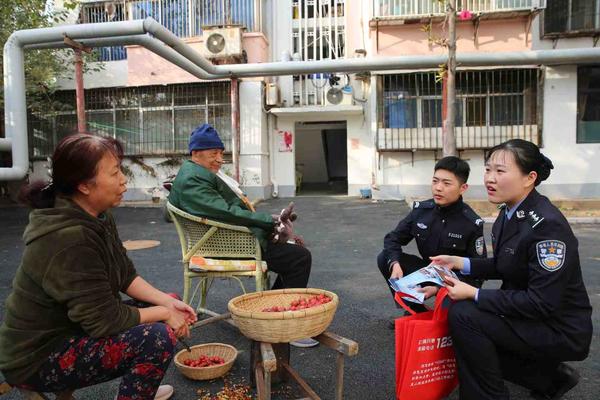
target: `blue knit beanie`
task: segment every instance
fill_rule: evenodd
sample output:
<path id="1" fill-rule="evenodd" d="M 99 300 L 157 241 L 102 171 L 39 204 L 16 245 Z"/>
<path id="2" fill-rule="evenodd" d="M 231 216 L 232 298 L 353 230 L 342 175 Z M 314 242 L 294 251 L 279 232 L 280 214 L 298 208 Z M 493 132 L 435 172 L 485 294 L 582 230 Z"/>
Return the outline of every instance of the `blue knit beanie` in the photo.
<path id="1" fill-rule="evenodd" d="M 191 134 L 189 141 L 189 149 L 190 155 L 193 150 L 225 149 L 224 145 L 220 138 L 219 139 L 218 132 L 209 124 L 205 123 L 205 124 L 198 126 Z"/>

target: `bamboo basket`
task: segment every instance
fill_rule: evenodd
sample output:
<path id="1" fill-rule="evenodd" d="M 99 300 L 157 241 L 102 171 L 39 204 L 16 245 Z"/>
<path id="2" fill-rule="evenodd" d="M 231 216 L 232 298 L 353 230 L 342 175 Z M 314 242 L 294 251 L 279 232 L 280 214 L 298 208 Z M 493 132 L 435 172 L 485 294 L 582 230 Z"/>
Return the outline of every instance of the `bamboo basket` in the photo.
<path id="1" fill-rule="evenodd" d="M 325 331 L 332 321 L 339 302 L 338 297 L 335 293 L 319 289 L 308 288 L 304 289 L 284 289 L 258 292 L 242 295 L 230 300 L 228 306 L 233 320 L 241 332 L 248 338 L 258 341 L 272 343 L 288 343 L 295 340 L 316 336 Z M 333 300 L 328 303 L 302 310 L 278 312 L 262 312 L 263 309 L 275 306 L 288 306 L 294 300 L 311 297 L 320 294 L 325 294 Z"/>
<path id="2" fill-rule="evenodd" d="M 188 378 L 195 380 L 208 380 L 217 378 L 223 376 L 230 370 L 233 365 L 238 353 L 235 347 L 226 344 L 218 343 L 207 343 L 198 345 L 190 346 L 191 352 L 186 349 L 180 351 L 175 355 L 174 360 L 175 364 L 181 373 Z M 188 359 L 198 359 L 201 355 L 222 357 L 225 361 L 224 364 L 205 367 L 196 367 L 186 366 L 183 362 Z"/>

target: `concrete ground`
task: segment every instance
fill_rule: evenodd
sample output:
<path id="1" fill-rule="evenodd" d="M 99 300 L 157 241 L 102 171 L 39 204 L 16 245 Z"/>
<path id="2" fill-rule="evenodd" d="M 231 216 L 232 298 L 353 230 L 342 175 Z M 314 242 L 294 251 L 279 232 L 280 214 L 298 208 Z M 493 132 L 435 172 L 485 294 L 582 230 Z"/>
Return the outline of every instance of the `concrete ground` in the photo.
<path id="1" fill-rule="evenodd" d="M 313 268 L 309 285 L 333 291 L 340 296 L 340 306 L 329 330 L 359 342 L 359 355 L 346 361 L 345 386 L 345 399 L 394 399 L 394 333 L 386 327 L 388 319 L 398 315 L 387 289 L 375 265 L 375 258 L 382 246 L 383 237 L 408 211 L 407 205 L 397 202 L 379 203 L 344 197 L 299 197 L 294 200 L 299 214 L 296 230 L 303 235 L 313 255 Z M 151 249 L 132 251 L 129 254 L 143 277 L 164 291 L 182 291 L 182 286 L 179 243 L 174 226 L 163 221 L 160 208 L 118 208 L 115 213 L 122 240 L 151 239 L 161 241 L 161 246 Z M 23 247 L 21 236 L 27 221 L 27 211 L 17 208 L 0 208 L 0 300 L 3 304 L 10 291 L 11 281 L 19 262 Z M 292 364 L 324 399 L 333 399 L 335 358 L 332 351 L 321 346 L 311 350 L 292 349 Z M 223 322 L 193 331 L 190 343 L 221 342 L 232 344 L 240 350 L 240 354 L 228 378 L 232 383 L 248 382 L 249 342 L 234 328 Z M 600 225 L 580 225 L 573 228 L 580 242 L 580 255 L 586 284 L 595 311 L 600 307 L 600 254 L 597 248 Z M 586 361 L 573 363 L 583 375 L 580 384 L 564 398 L 568 399 L 597 399 L 600 392 L 600 355 L 598 336 L 600 328 L 599 312 L 594 311 L 595 332 L 590 355 Z M 198 399 L 198 390 L 208 389 L 215 393 L 223 387 L 222 379 L 207 383 L 186 380 L 172 365 L 163 382 L 174 385 L 176 389 L 173 399 Z M 219 281 L 212 288 L 208 306 L 218 311 L 226 310 L 226 301 L 240 292 L 231 282 Z M 77 399 L 112 399 L 117 390 L 118 380 L 79 391 Z M 286 199 L 277 199 L 260 203 L 259 210 L 275 212 L 288 204 Z M 527 391 L 509 384 L 512 399 L 529 399 Z M 289 393 L 298 391 L 284 386 L 273 399 L 287 399 Z M 1 399 L 17 399 L 16 395 L 10 393 Z M 449 399 L 458 399 L 456 392 Z M 490 226 L 486 224 L 488 239 Z"/>

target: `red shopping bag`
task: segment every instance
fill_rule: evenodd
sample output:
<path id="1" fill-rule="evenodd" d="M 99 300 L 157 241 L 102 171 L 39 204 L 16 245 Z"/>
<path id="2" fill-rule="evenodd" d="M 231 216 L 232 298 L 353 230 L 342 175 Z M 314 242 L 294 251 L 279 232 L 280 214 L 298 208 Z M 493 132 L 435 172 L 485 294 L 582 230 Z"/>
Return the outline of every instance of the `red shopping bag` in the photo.
<path id="1" fill-rule="evenodd" d="M 396 301 L 412 315 L 407 317 L 399 318 L 395 320 L 396 350 L 396 396 L 397 400 L 417 399 L 422 400 L 438 400 L 450 394 L 458 384 L 458 379 L 455 358 L 447 322 L 448 308 L 443 308 L 442 303 L 447 294 L 447 290 L 442 287 L 436 298 L 434 309 L 426 312 L 417 314 L 408 308 L 402 299 L 400 293 L 396 293 Z"/>

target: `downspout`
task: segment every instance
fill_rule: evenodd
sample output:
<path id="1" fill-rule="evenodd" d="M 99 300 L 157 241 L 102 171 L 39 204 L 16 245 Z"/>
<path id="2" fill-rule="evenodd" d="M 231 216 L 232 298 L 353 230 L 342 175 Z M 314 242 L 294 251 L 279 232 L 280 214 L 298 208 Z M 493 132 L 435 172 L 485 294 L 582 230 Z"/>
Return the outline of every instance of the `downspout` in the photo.
<path id="1" fill-rule="evenodd" d="M 232 144 L 232 154 L 234 174 L 235 180 L 241 184 L 240 179 L 240 138 L 239 101 L 239 82 L 237 78 L 232 78 L 230 83 L 231 111 Z"/>
<path id="2" fill-rule="evenodd" d="M 276 181 L 274 176 L 275 166 L 274 139 L 273 135 L 274 129 L 274 125 L 272 121 L 275 117 L 271 112 L 267 112 L 267 136 L 269 143 L 269 153 L 270 181 L 272 185 L 272 189 L 271 196 L 276 199 L 279 196 L 278 191 L 278 185 Z"/>

